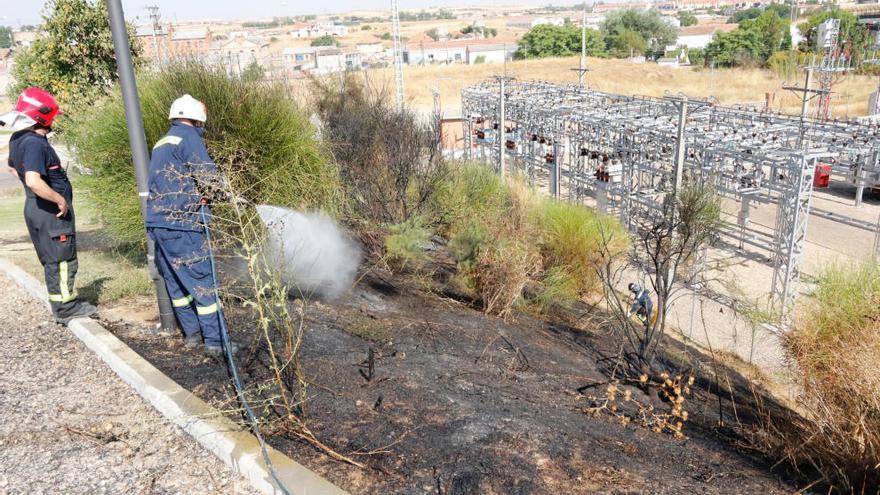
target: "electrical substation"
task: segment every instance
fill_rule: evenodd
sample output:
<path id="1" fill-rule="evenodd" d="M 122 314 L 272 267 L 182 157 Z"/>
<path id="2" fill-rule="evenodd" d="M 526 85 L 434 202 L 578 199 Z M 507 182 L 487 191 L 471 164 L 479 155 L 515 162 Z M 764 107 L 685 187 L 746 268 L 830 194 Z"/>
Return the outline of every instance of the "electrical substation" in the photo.
<path id="1" fill-rule="evenodd" d="M 556 198 L 589 203 L 601 211 L 618 216 L 623 223 L 633 228 L 633 220 L 641 216 L 663 214 L 665 197 L 680 185 L 696 184 L 712 186 L 727 201 L 738 205 L 737 215 L 724 215 L 723 242 L 742 253 L 752 252 L 772 261 L 773 274 L 768 293 L 785 322 L 797 295 L 805 238 L 811 214 L 875 235 L 875 254 L 878 248 L 878 223 L 811 206 L 814 184 L 820 187 L 831 181 L 843 182 L 855 188 L 854 206 L 860 205 L 865 191 L 880 186 L 880 127 L 876 122 L 834 120 L 806 117 L 810 99 L 827 95 L 823 89 L 787 88 L 800 92 L 803 99 L 803 116 L 793 116 L 746 106 L 721 106 L 710 100 L 677 95 L 662 97 L 628 96 L 599 92 L 577 85 L 519 81 L 503 76 L 462 90 L 462 109 L 466 157 L 493 164 L 501 174 L 520 173 L 530 184 L 548 188 L 547 193 Z M 758 205 L 775 208 L 775 223 L 771 229 L 753 225 L 749 216 Z"/>

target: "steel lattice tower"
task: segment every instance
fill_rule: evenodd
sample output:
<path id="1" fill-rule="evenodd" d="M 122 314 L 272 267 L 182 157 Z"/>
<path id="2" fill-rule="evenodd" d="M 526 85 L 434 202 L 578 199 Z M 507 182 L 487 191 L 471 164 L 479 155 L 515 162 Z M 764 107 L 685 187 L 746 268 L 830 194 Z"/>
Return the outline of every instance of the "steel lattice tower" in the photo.
<path id="1" fill-rule="evenodd" d="M 403 61 L 400 34 L 400 30 L 399 9 L 398 0 L 391 0 L 392 16 L 392 34 L 394 58 L 395 97 L 396 107 L 398 111 L 402 110 L 404 105 Z"/>

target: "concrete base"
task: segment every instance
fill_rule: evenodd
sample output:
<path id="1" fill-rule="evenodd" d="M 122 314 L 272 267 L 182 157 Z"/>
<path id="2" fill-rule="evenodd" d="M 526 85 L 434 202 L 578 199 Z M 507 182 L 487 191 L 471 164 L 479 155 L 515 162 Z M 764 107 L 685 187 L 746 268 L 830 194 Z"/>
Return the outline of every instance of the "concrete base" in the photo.
<path id="1" fill-rule="evenodd" d="M 176 383 L 135 352 L 97 322 L 87 318 L 72 320 L 68 327 L 81 341 L 166 418 L 179 426 L 236 472 L 247 478 L 254 488 L 265 494 L 282 494 L 273 482 L 265 463 L 256 437 L 241 428 L 218 411 Z M 298 495 L 341 495 L 346 493 L 322 477 L 267 445 L 271 462 L 280 480 L 291 493 Z M 8 261 L 0 258 L 0 270 L 36 298 L 48 304 L 45 289 L 36 279 Z"/>

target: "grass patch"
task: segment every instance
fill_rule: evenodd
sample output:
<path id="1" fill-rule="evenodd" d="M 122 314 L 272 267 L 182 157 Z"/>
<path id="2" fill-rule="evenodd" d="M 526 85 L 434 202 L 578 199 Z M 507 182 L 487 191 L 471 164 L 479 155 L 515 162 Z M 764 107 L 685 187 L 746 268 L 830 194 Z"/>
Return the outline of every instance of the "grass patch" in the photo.
<path id="1" fill-rule="evenodd" d="M 781 450 L 796 465 L 807 465 L 817 469 L 825 476 L 825 481 L 843 493 L 873 493 L 880 485 L 880 355 L 880 266 L 872 263 L 858 266 L 839 266 L 831 268 L 819 276 L 811 306 L 805 308 L 792 330 L 786 335 L 785 348 L 801 372 L 802 395 L 798 399 L 805 415 L 793 423 L 792 428 L 782 428 Z"/>
<path id="2" fill-rule="evenodd" d="M 542 311 L 552 304 L 570 303 L 584 297 L 600 287 L 594 271 L 604 245 L 613 257 L 629 249 L 629 234 L 614 218 L 601 215 L 583 206 L 538 197 L 529 190 L 521 179 L 515 177 L 505 182 L 491 168 L 478 164 L 464 163 L 451 167 L 448 177 L 435 193 L 431 211 L 434 227 L 439 234 L 448 240 L 448 249 L 458 265 L 458 281 L 481 300 L 485 311 L 507 317 L 519 303 L 536 303 Z M 538 282 L 539 291 L 535 300 L 523 301 L 523 288 L 531 282 Z"/>
<path id="3" fill-rule="evenodd" d="M 99 225 L 94 221 L 95 215 L 89 213 L 95 207 L 80 195 L 75 199 L 79 267 L 76 283 L 80 297 L 94 303 L 104 304 L 130 297 L 152 294 L 153 287 L 141 252 L 123 249 L 102 233 Z M 0 197 L 0 257 L 8 259 L 42 282 L 44 278 L 43 269 L 36 255 L 28 235 L 23 215 L 24 196 L 20 189 L 16 189 L 19 193 Z"/>

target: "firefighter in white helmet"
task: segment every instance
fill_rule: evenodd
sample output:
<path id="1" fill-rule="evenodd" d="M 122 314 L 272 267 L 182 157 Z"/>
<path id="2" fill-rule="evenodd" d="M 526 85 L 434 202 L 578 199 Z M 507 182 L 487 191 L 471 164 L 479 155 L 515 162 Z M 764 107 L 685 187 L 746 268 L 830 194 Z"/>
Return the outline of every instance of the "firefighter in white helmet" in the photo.
<path id="1" fill-rule="evenodd" d="M 169 114 L 171 127 L 167 134 L 154 144 L 149 171 L 149 194 L 147 200 L 146 228 L 156 247 L 156 266 L 165 281 L 177 319 L 184 333 L 185 346 L 193 348 L 204 344 L 205 352 L 214 355 L 221 355 L 223 348 L 214 279 L 206 243 L 206 225 L 202 222 L 201 209 L 206 208 L 212 187 L 223 180 L 217 167 L 208 154 L 203 138 L 204 128 L 207 117 L 205 104 L 188 95 L 184 95 L 172 103 Z M 236 343 L 230 342 L 231 351 L 235 353 L 240 349 Z"/>

